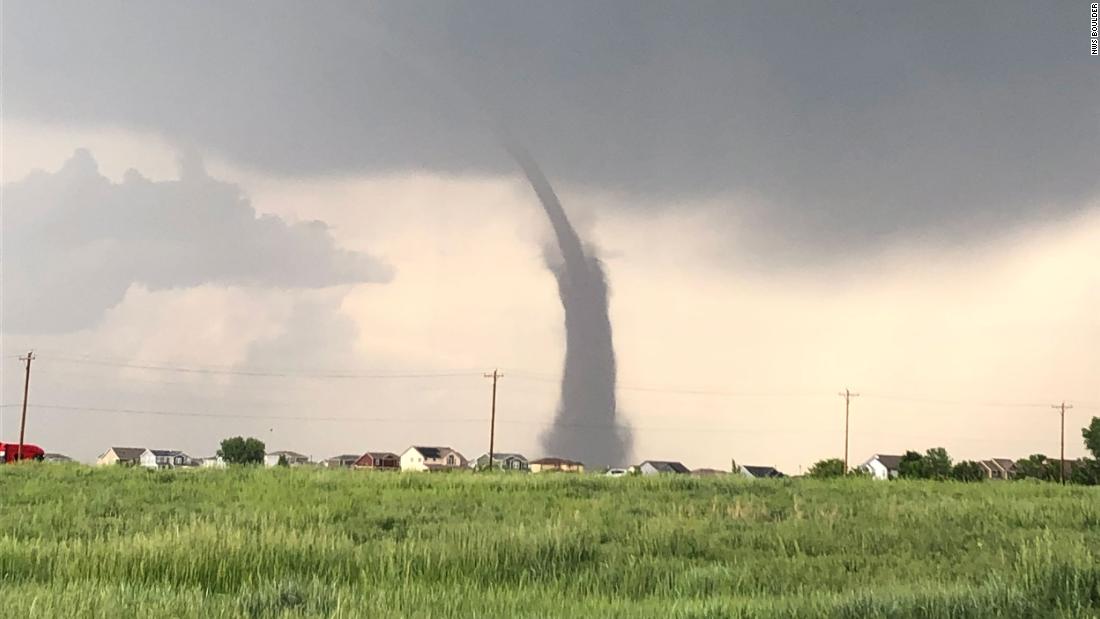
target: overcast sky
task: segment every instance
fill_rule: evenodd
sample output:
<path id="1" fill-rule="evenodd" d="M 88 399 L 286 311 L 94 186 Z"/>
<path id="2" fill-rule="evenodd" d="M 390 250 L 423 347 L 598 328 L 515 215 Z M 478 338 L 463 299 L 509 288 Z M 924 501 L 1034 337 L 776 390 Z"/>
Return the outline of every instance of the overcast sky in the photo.
<path id="1" fill-rule="evenodd" d="M 3 13 L 3 439 L 16 439 L 24 350 L 37 349 L 30 400 L 53 408 L 32 409 L 28 437 L 47 448 L 90 460 L 113 443 L 178 448 L 209 456 L 223 436 L 251 432 L 276 447 L 324 456 L 437 442 L 476 455 L 487 448 L 488 369 L 502 368 L 500 448 L 538 454 L 538 435 L 553 416 L 564 346 L 561 303 L 543 255 L 551 234 L 533 195 L 500 144 L 502 132 L 525 145 L 541 163 L 570 215 L 607 264 L 623 417 L 634 427 L 634 458 L 681 459 L 692 467 L 776 463 L 792 472 L 843 448 L 843 388 L 863 392 L 853 407 L 853 457 L 942 445 L 961 458 L 1057 453 L 1057 417 L 1048 405 L 1066 399 L 1077 405 L 1067 422 L 1069 455 L 1083 454 L 1078 429 L 1100 410 L 1100 63 L 1088 54 L 1087 3 L 638 3 L 531 3 L 8 2 Z"/>

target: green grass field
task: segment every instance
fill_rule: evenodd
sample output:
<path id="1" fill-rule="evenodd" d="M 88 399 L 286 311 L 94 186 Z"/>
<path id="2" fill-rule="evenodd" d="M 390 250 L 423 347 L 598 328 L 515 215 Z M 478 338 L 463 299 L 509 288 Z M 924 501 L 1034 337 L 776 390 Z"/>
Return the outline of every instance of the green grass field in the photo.
<path id="1" fill-rule="evenodd" d="M 24 617 L 299 617 L 624 617 L 1100 617 L 1100 489 L 1020 482 L 963 485 L 958 483 L 667 478 L 660 479 L 554 475 L 392 474 L 303 469 L 159 471 L 31 464 L 1 467 L 0 601 L 6 615 Z"/>

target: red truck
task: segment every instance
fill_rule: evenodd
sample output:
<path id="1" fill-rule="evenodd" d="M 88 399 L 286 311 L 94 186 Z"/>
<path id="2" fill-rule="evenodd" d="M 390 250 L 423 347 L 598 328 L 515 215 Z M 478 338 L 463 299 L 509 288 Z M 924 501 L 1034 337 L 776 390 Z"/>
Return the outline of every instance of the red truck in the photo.
<path id="1" fill-rule="evenodd" d="M 26 460 L 42 460 L 45 453 L 41 447 L 32 444 L 24 443 L 22 449 L 22 458 L 19 457 L 19 453 L 20 447 L 18 443 L 4 443 L 0 442 L 0 464 L 5 464 L 14 462 L 19 459 Z"/>

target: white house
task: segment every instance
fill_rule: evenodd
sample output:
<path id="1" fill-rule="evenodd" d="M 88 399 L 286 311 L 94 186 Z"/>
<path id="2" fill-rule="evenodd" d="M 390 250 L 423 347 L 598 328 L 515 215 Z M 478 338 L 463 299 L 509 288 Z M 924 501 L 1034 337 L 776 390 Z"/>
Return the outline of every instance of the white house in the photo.
<path id="1" fill-rule="evenodd" d="M 1012 479 L 1015 473 L 1015 461 L 1005 458 L 993 458 L 995 459 L 981 461 L 979 464 L 982 468 L 985 475 L 988 479 L 997 480 L 1005 480 Z"/>
<path id="2" fill-rule="evenodd" d="M 322 462 L 322 466 L 330 468 L 352 468 L 360 458 L 362 454 L 341 454 L 328 459 Z"/>
<path id="3" fill-rule="evenodd" d="M 222 456 L 214 456 L 210 457 L 199 459 L 199 466 L 203 468 L 226 468 L 227 464 Z"/>
<path id="4" fill-rule="evenodd" d="M 273 467 L 278 465 L 281 457 L 290 466 L 298 466 L 309 463 L 309 457 L 299 453 L 291 451 L 276 451 L 265 454 L 264 459 L 264 465 L 268 467 Z"/>
<path id="5" fill-rule="evenodd" d="M 638 472 L 643 475 L 670 474 L 689 474 L 691 470 L 678 461 L 656 461 L 648 460 L 643 462 L 635 467 Z"/>
<path id="6" fill-rule="evenodd" d="M 882 480 L 894 479 L 898 477 L 900 463 L 903 456 L 895 455 L 876 454 L 859 466 L 859 469 L 864 471 L 871 475 L 873 479 Z"/>
<path id="7" fill-rule="evenodd" d="M 466 457 L 449 447 L 435 447 L 413 446 L 404 451 L 400 458 L 401 471 L 428 471 L 457 469 L 465 467 L 467 463 Z"/>
<path id="8" fill-rule="evenodd" d="M 157 450 L 147 449 L 141 454 L 139 462 L 141 466 L 149 468 L 175 468 L 180 467 L 193 466 L 192 459 L 181 451 L 175 450 Z"/>

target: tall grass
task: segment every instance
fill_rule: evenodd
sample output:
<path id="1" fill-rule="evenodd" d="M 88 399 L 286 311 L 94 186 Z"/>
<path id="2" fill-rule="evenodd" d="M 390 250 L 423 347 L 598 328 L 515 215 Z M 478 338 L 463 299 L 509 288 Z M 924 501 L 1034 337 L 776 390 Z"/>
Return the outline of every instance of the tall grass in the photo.
<path id="1" fill-rule="evenodd" d="M 1024 483 L 963 485 L 953 483 L 669 478 L 612 478 L 560 475 L 425 475 L 301 469 L 162 471 L 47 465 L 0 466 L 0 601 L 6 610 L 48 617 L 98 617 L 140 611 L 174 617 L 967 617 L 1099 616 L 1100 608 L 1100 490 Z"/>

